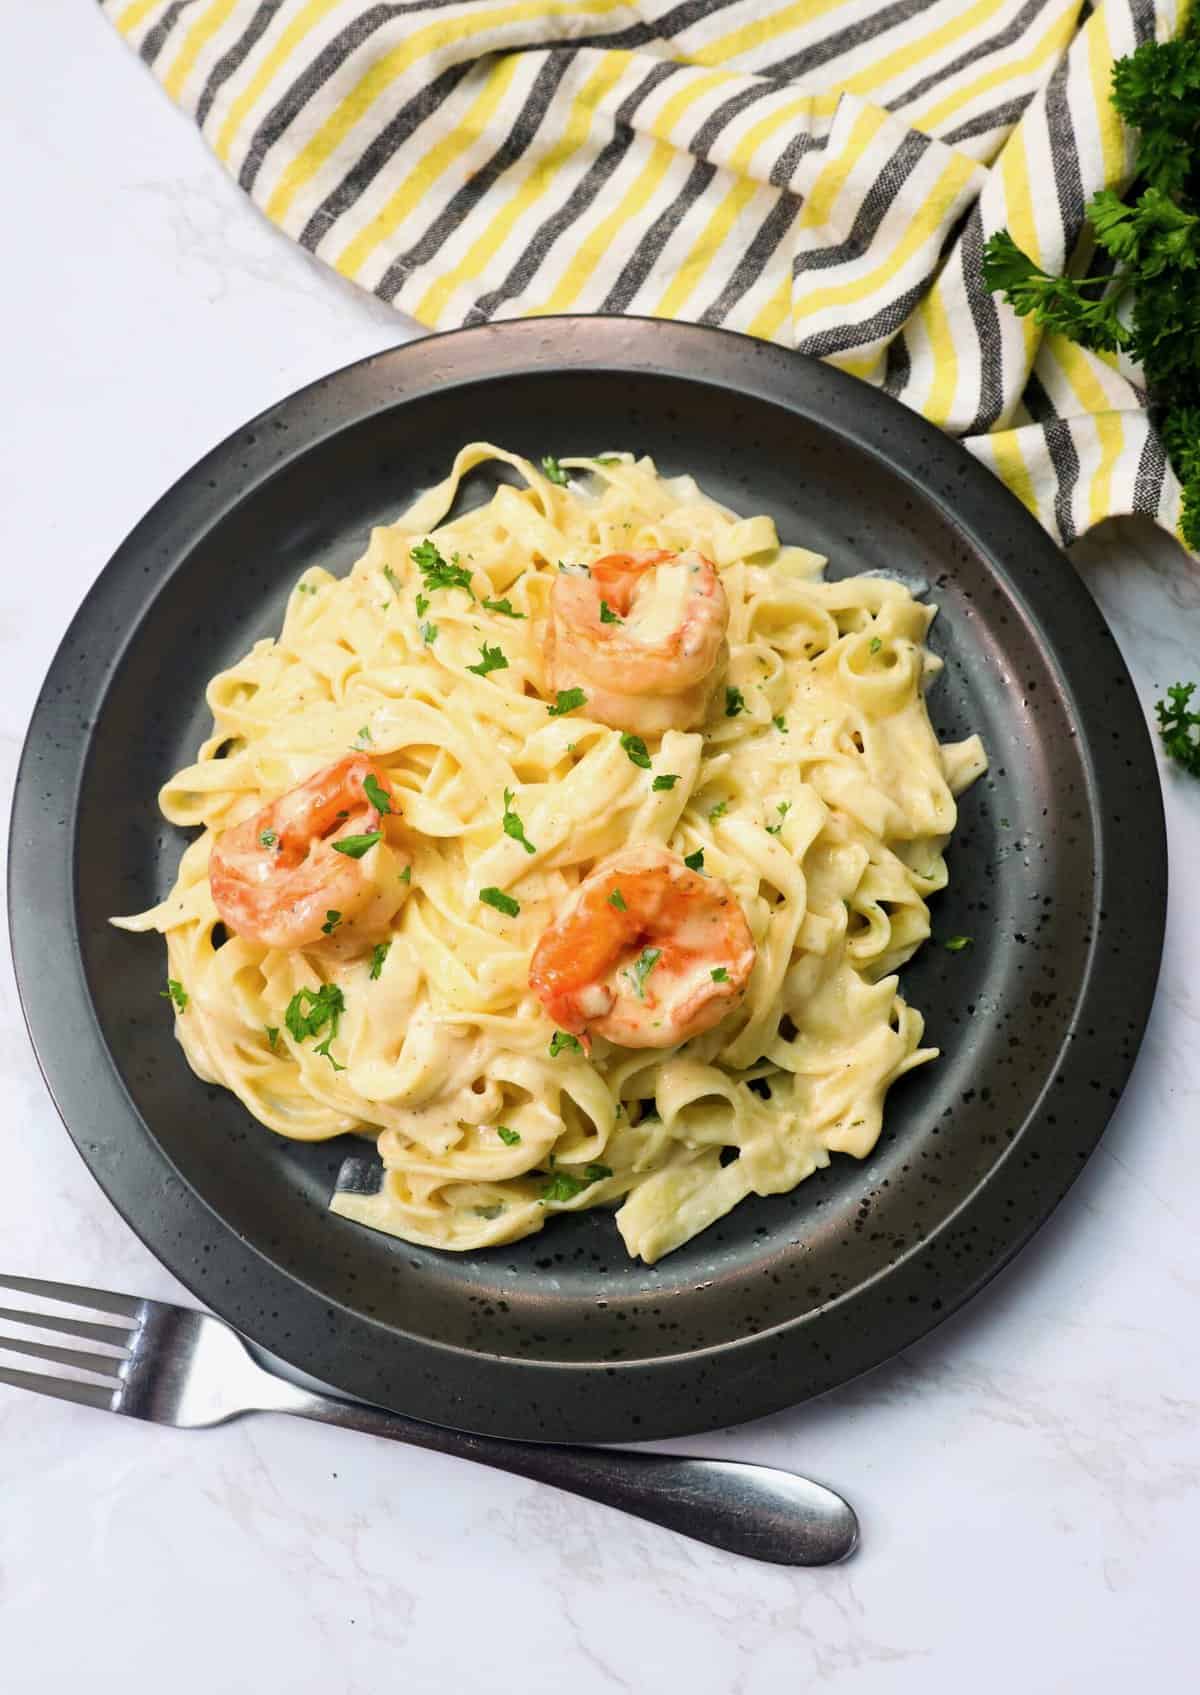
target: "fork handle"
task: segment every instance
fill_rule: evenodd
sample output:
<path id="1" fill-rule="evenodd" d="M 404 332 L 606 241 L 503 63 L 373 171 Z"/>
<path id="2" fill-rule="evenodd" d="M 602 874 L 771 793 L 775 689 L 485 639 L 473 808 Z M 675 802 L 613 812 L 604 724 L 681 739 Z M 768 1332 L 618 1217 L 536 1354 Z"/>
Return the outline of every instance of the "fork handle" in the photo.
<path id="1" fill-rule="evenodd" d="M 797 1474 L 762 1465 L 643 1451 L 521 1442 L 461 1432 L 409 1419 L 381 1408 L 299 1391 L 277 1410 L 470 1460 L 541 1482 L 611 1506 L 724 1550 L 768 1562 L 800 1567 L 835 1563 L 853 1552 L 858 1539 L 858 1522 L 852 1507 L 837 1493 Z"/>

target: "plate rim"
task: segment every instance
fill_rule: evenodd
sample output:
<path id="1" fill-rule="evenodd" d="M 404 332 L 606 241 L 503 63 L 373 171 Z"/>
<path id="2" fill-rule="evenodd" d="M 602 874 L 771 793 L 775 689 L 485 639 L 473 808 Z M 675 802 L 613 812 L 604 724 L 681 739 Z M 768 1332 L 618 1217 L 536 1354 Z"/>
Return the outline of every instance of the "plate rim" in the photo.
<path id="1" fill-rule="evenodd" d="M 1022 1249 L 1058 1205 L 1096 1146 L 1132 1071 L 1154 1000 L 1166 922 L 1167 846 L 1158 758 L 1127 667 L 1098 606 L 1068 560 L 1015 496 L 963 446 L 891 397 L 819 360 L 726 330 L 649 318 L 566 315 L 508 321 L 426 336 L 352 362 L 296 390 L 233 431 L 172 483 L 126 536 L 85 594 L 52 658 L 29 721 L 14 786 L 8 854 L 9 929 L 19 1000 L 40 1070 L 59 1116 L 104 1194 L 148 1248 L 194 1295 L 222 1314 L 218 1277 L 206 1282 L 181 1244 L 218 1224 L 205 1272 L 264 1278 L 281 1315 L 278 1325 L 239 1326 L 255 1343 L 297 1367 L 367 1400 L 364 1353 L 383 1348 L 395 1356 L 395 1411 L 485 1434 L 546 1440 L 546 1414 L 567 1440 L 609 1441 L 685 1435 L 762 1416 L 836 1387 L 909 1347 L 965 1304 Z M 1125 826 L 1097 814 L 1098 871 L 1092 913 L 1135 912 L 1144 941 L 1136 961 L 1120 961 L 1122 1008 L 1131 1037 L 1126 1058 L 1097 1041 L 1093 1051 L 1116 1092 L 1082 1101 L 1088 1124 L 1046 1169 L 1053 1175 L 1039 1199 L 969 1270 L 945 1267 L 946 1293 L 931 1313 L 925 1273 L 915 1302 L 916 1261 L 1014 1179 L 1017 1150 L 1036 1151 L 1052 1070 L 1021 1132 L 956 1208 L 882 1271 L 818 1307 L 769 1329 L 667 1357 L 574 1362 L 521 1360 L 402 1333 L 336 1303 L 241 1239 L 184 1180 L 141 1120 L 99 1029 L 81 959 L 75 891 L 74 824 L 78 793 L 99 715 L 73 713 L 74 731 L 57 723 L 58 684 L 67 666 L 78 679 L 79 650 L 97 610 L 151 554 L 179 561 L 199 535 L 191 508 L 196 484 L 214 483 L 203 504 L 207 529 L 268 477 L 330 436 L 447 387 L 502 380 L 516 370 L 528 374 L 652 372 L 776 402 L 841 433 L 905 479 L 995 566 L 995 550 L 977 530 L 993 514 L 1024 537 L 1000 570 L 1049 647 L 1082 727 L 1088 723 L 1087 700 L 1117 714 L 1124 758 L 1135 748 L 1154 815 Z M 1037 615 L 1039 561 L 1074 606 L 1057 611 L 1088 623 L 1130 685 L 1113 703 L 1110 664 L 1067 676 L 1052 630 Z M 891 1290 L 890 1334 L 883 1349 L 823 1343 L 848 1301 L 867 1306 L 866 1332 L 884 1281 Z M 280 1333 L 315 1316 L 302 1308 L 315 1300 L 340 1325 L 337 1373 Z M 1096 924 L 1072 1024 L 1086 1028 L 1088 1005 L 1105 996 L 1105 925 Z M 98 709 L 138 627 L 135 622 L 112 653 L 85 658 L 88 696 Z M 1084 728 L 1079 739 L 1093 808 L 1108 754 Z M 69 948 L 48 965 L 44 914 L 64 910 L 70 915 Z M 99 1099 L 103 1118 L 118 1118 L 126 1136 L 97 1142 L 87 1123 Z M 916 466 L 918 459 L 954 475 L 954 504 Z M 149 1194 L 172 1227 L 143 1230 L 138 1213 Z M 792 1353 L 808 1379 L 801 1393 L 788 1379 L 784 1356 Z M 714 1361 L 733 1354 L 743 1367 L 714 1384 Z M 1113 880 L 1113 834 L 1120 835 L 1123 876 Z M 34 770 L 44 765 L 61 779 L 47 792 Z M 673 1408 L 668 1418 L 641 1416 L 642 1406 Z M 472 1375 L 487 1370 L 491 1387 L 481 1395 Z M 1087 1048 L 1076 1041 L 1068 1063 L 1075 1069 Z"/>

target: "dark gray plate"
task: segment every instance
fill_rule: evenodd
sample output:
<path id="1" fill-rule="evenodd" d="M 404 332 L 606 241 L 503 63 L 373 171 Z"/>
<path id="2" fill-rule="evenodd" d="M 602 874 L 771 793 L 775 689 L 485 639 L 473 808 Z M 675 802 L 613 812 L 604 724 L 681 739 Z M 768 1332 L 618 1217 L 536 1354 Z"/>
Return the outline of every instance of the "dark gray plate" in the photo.
<path id="1" fill-rule="evenodd" d="M 162 499 L 119 550 L 71 624 L 36 707 L 16 788 L 10 873 L 13 947 L 24 1006 L 40 1062 L 65 1123 L 102 1187 L 151 1248 L 195 1293 L 269 1349 L 348 1392 L 426 1419 L 522 1438 L 610 1440 L 684 1433 L 769 1412 L 827 1389 L 896 1353 L 966 1300 L 1036 1230 L 1092 1152 L 1131 1069 L 1154 992 L 1165 916 L 1165 840 L 1155 756 L 1127 671 L 1092 599 L 1031 517 L 964 450 L 888 398 L 822 364 L 725 332 L 641 320 L 589 318 L 515 322 L 426 340 L 355 365 L 287 399 L 216 449 Z M 477 1256 L 440 1255 L 371 1233 L 325 1212 L 344 1146 L 286 1142 L 257 1125 L 231 1095 L 196 1080 L 172 1037 L 161 942 L 111 930 L 106 917 L 147 907 L 170 885 L 185 838 L 157 817 L 155 791 L 207 734 L 206 679 L 280 624 L 288 588 L 311 562 L 347 570 L 368 534 L 444 473 L 457 447 L 481 434 L 530 454 L 644 449 L 743 513 L 773 513 L 785 538 L 828 552 L 834 575 L 884 567 L 927 578 L 940 609 L 932 642 L 947 662 L 930 704 L 942 737 L 982 732 L 993 769 L 964 799 L 947 893 L 934 904 L 935 936 L 972 935 L 963 953 L 929 945 L 902 979 L 944 1056 L 891 1091 L 883 1139 L 866 1163 L 840 1157 L 789 1196 L 750 1202 L 653 1269 L 628 1261 L 607 1213 L 557 1220 L 540 1236 Z"/>

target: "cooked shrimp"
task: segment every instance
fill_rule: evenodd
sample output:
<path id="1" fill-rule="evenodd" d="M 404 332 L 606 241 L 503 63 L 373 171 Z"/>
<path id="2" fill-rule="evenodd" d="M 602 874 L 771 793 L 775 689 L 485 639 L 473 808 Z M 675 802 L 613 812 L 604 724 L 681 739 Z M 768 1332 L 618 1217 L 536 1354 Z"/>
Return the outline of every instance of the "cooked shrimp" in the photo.
<path id="1" fill-rule="evenodd" d="M 377 889 L 374 864 L 379 848 L 368 849 L 358 858 L 335 848 L 343 838 L 371 835 L 382 830 L 381 811 L 365 787 L 393 802 L 386 775 L 367 757 L 353 753 L 292 788 L 250 818 L 222 833 L 211 853 L 209 875 L 213 900 L 224 923 L 239 936 L 269 947 L 287 949 L 309 946 L 330 933 L 331 913 L 334 926 L 361 911 Z"/>
<path id="2" fill-rule="evenodd" d="M 587 695 L 586 715 L 617 729 L 648 734 L 695 728 L 703 719 L 727 657 L 725 638 L 729 613 L 725 592 L 714 566 L 699 553 L 658 551 L 640 554 L 610 554 L 593 563 L 589 574 L 561 571 L 552 590 L 546 648 L 548 687 L 553 691 L 580 686 Z"/>
<path id="3" fill-rule="evenodd" d="M 620 849 L 596 866 L 576 890 L 570 905 L 542 935 L 532 959 L 529 983 L 558 1027 L 577 1036 L 595 1035 L 631 1048 L 671 1047 L 714 1026 L 742 997 L 757 953 L 746 919 L 733 892 L 722 880 L 690 871 L 677 855 L 655 844 Z"/>

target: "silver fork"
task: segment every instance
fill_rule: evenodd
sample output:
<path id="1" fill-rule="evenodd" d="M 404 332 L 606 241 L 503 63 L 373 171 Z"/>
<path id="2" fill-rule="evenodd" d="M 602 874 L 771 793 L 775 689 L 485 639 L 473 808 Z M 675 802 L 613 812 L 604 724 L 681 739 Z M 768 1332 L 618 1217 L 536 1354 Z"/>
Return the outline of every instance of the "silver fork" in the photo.
<path id="1" fill-rule="evenodd" d="M 843 1559 L 855 1549 L 859 1529 L 854 1511 L 838 1494 L 799 1475 L 761 1465 L 628 1450 L 532 1443 L 476 1435 L 417 1421 L 371 1405 L 310 1392 L 270 1371 L 253 1358 L 240 1334 L 215 1316 L 157 1301 L 37 1279 L 0 1276 L 0 1288 L 109 1315 L 111 1320 L 0 1308 L 0 1321 L 56 1333 L 88 1348 L 0 1334 L 0 1349 L 89 1375 L 79 1377 L 0 1366 L 0 1383 L 177 1428 L 205 1428 L 253 1412 L 283 1412 L 476 1461 L 604 1503 L 730 1552 L 784 1565 L 823 1565 Z"/>

